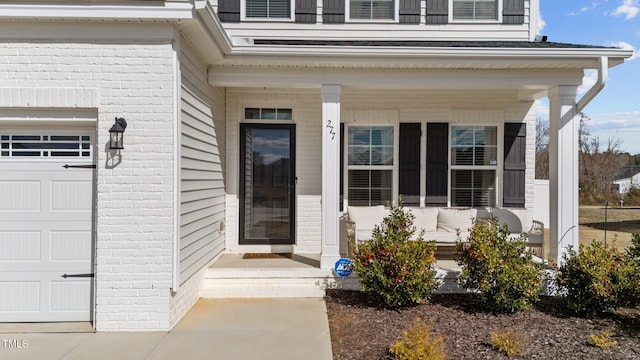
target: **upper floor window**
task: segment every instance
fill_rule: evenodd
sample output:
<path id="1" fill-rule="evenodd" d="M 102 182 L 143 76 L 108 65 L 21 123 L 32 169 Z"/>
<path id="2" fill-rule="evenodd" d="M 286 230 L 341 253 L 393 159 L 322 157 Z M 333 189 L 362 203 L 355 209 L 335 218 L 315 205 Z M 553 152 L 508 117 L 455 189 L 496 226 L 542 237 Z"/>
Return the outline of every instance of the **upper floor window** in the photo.
<path id="1" fill-rule="evenodd" d="M 284 19 L 291 19 L 291 0 L 245 0 L 245 16 L 247 19 L 254 18 Z"/>
<path id="2" fill-rule="evenodd" d="M 452 0 L 453 20 L 498 20 L 498 0 Z"/>
<path id="3" fill-rule="evenodd" d="M 349 0 L 349 18 L 352 20 L 395 20 L 396 8 L 396 0 Z"/>

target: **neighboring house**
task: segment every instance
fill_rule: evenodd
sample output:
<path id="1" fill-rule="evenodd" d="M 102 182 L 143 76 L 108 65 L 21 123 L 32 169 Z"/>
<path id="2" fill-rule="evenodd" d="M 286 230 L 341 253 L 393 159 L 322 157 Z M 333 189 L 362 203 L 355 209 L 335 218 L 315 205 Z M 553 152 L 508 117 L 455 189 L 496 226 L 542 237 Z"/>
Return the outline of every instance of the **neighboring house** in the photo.
<path id="1" fill-rule="evenodd" d="M 346 205 L 373 205 L 396 200 L 401 193 L 411 206 L 534 207 L 535 100 L 548 95 L 551 132 L 551 248 L 554 259 L 577 240 L 578 127 L 574 117 L 603 87 L 609 67 L 618 65 L 631 56 L 630 50 L 548 42 L 537 38 L 539 0 L 268 0 L 32 1 L 0 1 L 0 321 L 93 321 L 96 330 L 169 330 L 197 300 L 204 270 L 223 253 L 286 252 L 320 254 L 320 268 L 329 269 L 340 256 L 339 219 Z M 115 118 L 126 118 L 123 150 L 109 148 L 109 135 Z M 585 69 L 598 69 L 601 80 L 578 102 L 576 96 Z"/>
<path id="2" fill-rule="evenodd" d="M 629 166 L 622 168 L 620 172 L 616 177 L 613 183 L 617 186 L 618 192 L 620 194 L 626 194 L 633 188 L 640 188 L 640 165 L 636 165 L 634 166 Z"/>

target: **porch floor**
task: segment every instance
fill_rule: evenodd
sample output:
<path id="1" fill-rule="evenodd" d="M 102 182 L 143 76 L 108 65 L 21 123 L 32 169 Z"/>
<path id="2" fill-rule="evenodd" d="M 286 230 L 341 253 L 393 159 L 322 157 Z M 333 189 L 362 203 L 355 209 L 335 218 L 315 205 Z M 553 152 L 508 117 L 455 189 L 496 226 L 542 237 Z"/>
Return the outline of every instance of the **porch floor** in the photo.
<path id="1" fill-rule="evenodd" d="M 242 254 L 223 254 L 209 269 L 296 269 L 300 268 L 307 269 L 320 269 L 320 254 L 293 254 L 291 258 L 280 257 L 274 258 L 264 258 L 258 259 L 254 258 L 248 259 L 244 259 Z M 445 257 L 436 261 L 435 268 L 447 271 L 459 271 L 460 267 L 455 260 Z"/>
<path id="2" fill-rule="evenodd" d="M 299 254 L 293 255 L 289 258 L 282 257 L 264 258 L 245 258 L 240 254 L 224 254 L 210 267 L 205 272 L 203 285 L 200 291 L 200 296 L 204 298 L 268 298 L 291 297 L 324 297 L 326 289 L 360 290 L 358 279 L 353 274 L 346 278 L 339 278 L 332 269 L 320 269 L 320 254 Z M 456 277 L 460 270 L 455 261 L 450 259 L 441 259 L 436 262 L 437 277 L 444 283 L 437 291 L 446 293 L 463 291 L 457 286 Z"/>

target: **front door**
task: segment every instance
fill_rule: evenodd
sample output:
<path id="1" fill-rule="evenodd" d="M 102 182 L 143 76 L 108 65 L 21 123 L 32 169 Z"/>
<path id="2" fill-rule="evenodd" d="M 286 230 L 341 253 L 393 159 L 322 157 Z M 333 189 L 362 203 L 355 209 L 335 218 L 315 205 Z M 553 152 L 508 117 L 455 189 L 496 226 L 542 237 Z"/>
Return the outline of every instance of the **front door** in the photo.
<path id="1" fill-rule="evenodd" d="M 255 244 L 295 244 L 295 239 L 295 187 L 296 183 L 295 172 L 295 125 L 283 124 L 255 124 L 241 123 L 240 128 L 240 240 L 240 245 Z"/>

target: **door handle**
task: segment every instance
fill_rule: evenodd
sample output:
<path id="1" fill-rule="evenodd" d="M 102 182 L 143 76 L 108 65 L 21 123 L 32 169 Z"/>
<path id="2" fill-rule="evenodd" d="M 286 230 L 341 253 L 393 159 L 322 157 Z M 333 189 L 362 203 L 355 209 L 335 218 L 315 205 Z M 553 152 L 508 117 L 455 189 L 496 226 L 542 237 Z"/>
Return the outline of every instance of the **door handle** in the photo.
<path id="1" fill-rule="evenodd" d="M 61 276 L 61 277 L 66 278 L 73 278 L 88 277 L 92 278 L 94 277 L 94 273 L 80 274 L 66 274 L 66 273 Z"/>

